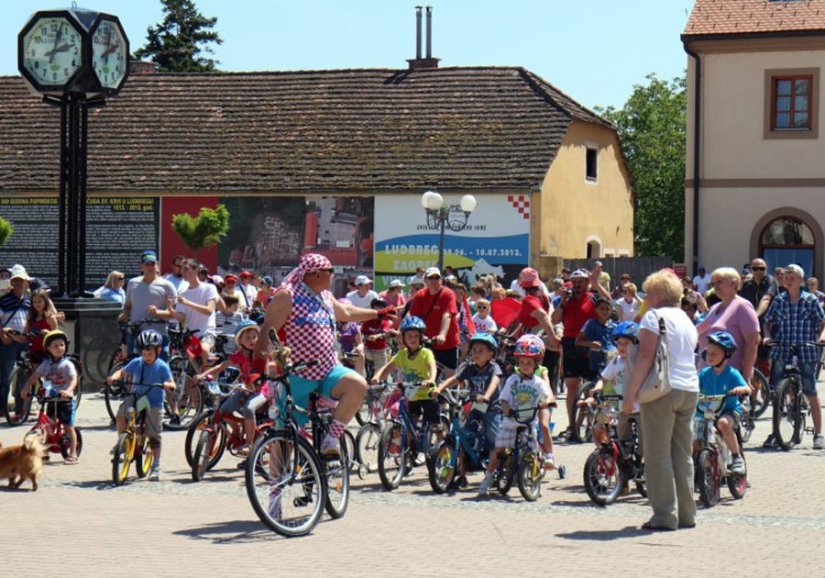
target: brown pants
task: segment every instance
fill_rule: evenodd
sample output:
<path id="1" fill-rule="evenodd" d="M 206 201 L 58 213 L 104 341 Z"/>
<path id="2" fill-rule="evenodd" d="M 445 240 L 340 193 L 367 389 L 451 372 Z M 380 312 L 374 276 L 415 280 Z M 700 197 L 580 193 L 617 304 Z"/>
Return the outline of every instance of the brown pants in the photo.
<path id="1" fill-rule="evenodd" d="M 653 513 L 650 522 L 653 526 L 675 529 L 680 525 L 693 525 L 695 521 L 696 507 L 693 494 L 694 486 L 694 472 L 692 456 L 692 419 L 696 406 L 698 394 L 674 389 L 667 395 L 653 402 L 641 405 L 641 422 L 645 437 L 644 450 L 645 474 L 649 500 Z"/>

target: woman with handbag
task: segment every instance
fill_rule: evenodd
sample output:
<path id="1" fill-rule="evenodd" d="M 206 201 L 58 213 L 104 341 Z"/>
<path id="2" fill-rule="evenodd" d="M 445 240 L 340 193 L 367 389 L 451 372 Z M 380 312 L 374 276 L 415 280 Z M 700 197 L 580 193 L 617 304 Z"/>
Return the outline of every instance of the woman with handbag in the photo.
<path id="1" fill-rule="evenodd" d="M 693 495 L 692 420 L 697 401 L 699 386 L 694 354 L 698 339 L 697 331 L 693 323 L 680 308 L 682 288 L 679 278 L 671 271 L 663 270 L 650 275 L 643 285 L 649 307 L 640 324 L 638 352 L 630 365 L 630 379 L 623 402 L 623 412 L 632 414 L 634 402 L 641 403 L 642 429 L 645 433 L 644 457 L 646 482 L 653 516 L 641 527 L 646 530 L 673 530 L 695 526 L 696 508 Z"/>

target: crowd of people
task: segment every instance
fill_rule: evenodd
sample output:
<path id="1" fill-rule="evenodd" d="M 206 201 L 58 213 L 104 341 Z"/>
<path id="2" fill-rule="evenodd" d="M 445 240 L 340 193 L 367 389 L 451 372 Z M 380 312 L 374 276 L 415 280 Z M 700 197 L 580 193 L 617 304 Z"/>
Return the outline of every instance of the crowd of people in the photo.
<path id="1" fill-rule="evenodd" d="M 161 275 L 155 251 L 144 251 L 140 257 L 141 274 L 127 281 L 125 274 L 113 270 L 96 296 L 123 304 L 122 318 L 142 330 L 123 334 L 126 352 L 141 354 L 120 371 L 137 383 L 148 383 L 147 370 L 169 389 L 174 388 L 166 361 L 168 321 L 180 323 L 196 333 L 202 347 L 202 377 L 225 368 L 226 363 L 238 364 L 245 377 L 271 371 L 265 336 L 274 331 L 291 350 L 294 362 L 311 361 L 291 378 L 295 403 L 305 406 L 312 391 L 337 401 L 331 429 L 321 445 L 323 454 L 333 456 L 340 452 L 340 437 L 362 402 L 370 380 L 375 383 L 395 374 L 430 386 L 431 397 L 415 400 L 410 410 L 435 425 L 438 421 L 437 395 L 458 383 L 469 386 L 477 400 L 491 406 L 484 425 L 491 458 L 480 491 L 488 491 L 499 450 L 513 444 L 515 431 L 511 413 L 517 396 L 528 397 L 539 407 L 533 426 L 541 430 L 545 465 L 554 468 L 550 409 L 563 386 L 568 423 L 573 424 L 581 386 L 589 381 L 623 394 L 621 436 L 628 436 L 627 416 L 640 416 L 651 515 L 646 530 L 672 529 L 694 526 L 692 424 L 699 392 L 749 395 L 755 367 L 778 383 L 793 352 L 797 352 L 804 393 L 810 401 L 816 450 L 824 448 L 816 380 L 819 352 L 815 345 L 825 338 L 825 296 L 797 264 L 769 273 L 764 259 L 754 259 L 743 273 L 725 266 L 708 273 L 702 266 L 693 279 L 681 278 L 670 268 L 651 273 L 638 288 L 628 274 L 620 275 L 615 286 L 599 261 L 589 270 L 562 271 L 558 277 L 542 280 L 537 270 L 527 266 L 507 289 L 492 275 L 467 287 L 450 268 L 422 267 L 409 279 L 391 279 L 385 291 L 377 293 L 369 276 L 357 275 L 346 295 L 332 295 L 334 268 L 324 255 L 307 254 L 277 288 L 271 278 L 246 271 L 217 279 L 197 260 L 176 256 L 171 274 Z M 7 399 L 10 371 L 33 331 L 31 348 L 39 376 L 49 375 L 69 397 L 76 381 L 61 362 L 69 344 L 47 290 L 30 290 L 31 280 L 21 265 L 7 269 L 8 285 L 0 297 L 0 399 Z M 652 369 L 661 338 L 667 343 L 669 394 L 639 406 L 637 393 Z M 732 452 L 731 472 L 745 472 L 740 449 L 731 436 L 743 407 L 732 400 L 718 424 Z M 239 354 L 210 371 L 212 349 L 218 331 L 234 334 Z M 150 479 L 159 479 L 161 389 L 150 400 L 155 413 L 149 428 L 157 458 Z M 227 410 L 243 410 L 245 418 L 266 400 L 267 391 L 249 391 Z M 516 360 L 513 374 L 506 377 L 494 359 L 504 343 L 511 343 Z M 579 442 L 571 427 L 557 436 L 557 442 Z M 351 368 L 342 362 L 348 355 L 355 360 Z M 118 430 L 122 429 L 123 407 L 118 415 Z M 66 463 L 78 462 L 71 451 Z M 64 416 L 71 427 L 74 414 Z"/>

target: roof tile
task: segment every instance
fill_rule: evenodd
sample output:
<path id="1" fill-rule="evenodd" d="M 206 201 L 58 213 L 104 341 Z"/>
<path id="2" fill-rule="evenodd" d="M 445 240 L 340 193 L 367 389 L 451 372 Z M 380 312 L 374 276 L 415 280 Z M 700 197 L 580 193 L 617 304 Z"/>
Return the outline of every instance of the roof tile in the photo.
<path id="1" fill-rule="evenodd" d="M 684 36 L 691 36 L 783 32 L 792 32 L 825 30 L 825 0 L 696 0 L 695 4 L 684 32 Z"/>

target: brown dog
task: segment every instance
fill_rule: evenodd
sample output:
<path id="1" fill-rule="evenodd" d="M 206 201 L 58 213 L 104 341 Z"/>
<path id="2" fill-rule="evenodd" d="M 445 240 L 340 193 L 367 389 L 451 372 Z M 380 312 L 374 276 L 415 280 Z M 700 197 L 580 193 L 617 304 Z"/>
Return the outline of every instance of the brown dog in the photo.
<path id="1" fill-rule="evenodd" d="M 17 488 L 28 478 L 32 484 L 32 491 L 36 491 L 38 487 L 37 482 L 42 470 L 43 453 L 43 446 L 37 436 L 31 435 L 25 437 L 22 444 L 4 448 L 0 447 L 0 479 L 9 478 L 9 487 Z"/>

